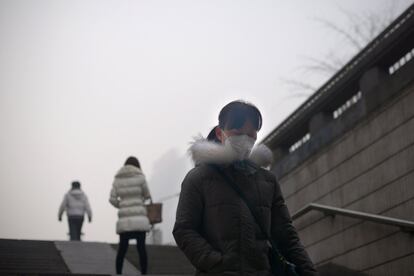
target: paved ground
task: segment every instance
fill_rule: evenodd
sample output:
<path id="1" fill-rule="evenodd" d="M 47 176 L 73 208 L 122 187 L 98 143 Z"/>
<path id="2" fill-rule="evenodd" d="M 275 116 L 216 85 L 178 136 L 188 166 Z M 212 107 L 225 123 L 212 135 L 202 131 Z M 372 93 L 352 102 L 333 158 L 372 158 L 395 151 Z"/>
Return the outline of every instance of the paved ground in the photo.
<path id="1" fill-rule="evenodd" d="M 115 264 L 116 252 L 109 244 L 93 242 L 80 242 L 56 241 L 55 244 L 71 273 L 88 274 L 115 274 Z M 123 275 L 140 275 L 140 272 L 125 258 L 123 270 Z"/>

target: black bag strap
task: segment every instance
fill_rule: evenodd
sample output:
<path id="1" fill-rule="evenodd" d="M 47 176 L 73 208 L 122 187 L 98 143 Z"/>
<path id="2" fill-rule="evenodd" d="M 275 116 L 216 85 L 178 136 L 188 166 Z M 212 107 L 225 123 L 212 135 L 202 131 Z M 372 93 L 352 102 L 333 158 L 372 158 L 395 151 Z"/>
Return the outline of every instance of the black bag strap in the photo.
<path id="1" fill-rule="evenodd" d="M 268 236 L 264 228 L 259 222 L 259 220 L 256 214 L 253 210 L 253 206 L 245 196 L 238 185 L 222 170 L 219 166 L 211 164 L 211 167 L 215 169 L 226 181 L 226 182 L 240 197 L 244 202 L 250 211 L 256 223 L 259 227 L 262 233 L 270 244 L 271 245 L 271 249 L 277 258 L 278 262 L 281 267 L 282 267 L 286 264 L 282 261 L 285 260 L 285 259 L 278 249 L 276 243 L 272 241 L 271 237 Z"/>

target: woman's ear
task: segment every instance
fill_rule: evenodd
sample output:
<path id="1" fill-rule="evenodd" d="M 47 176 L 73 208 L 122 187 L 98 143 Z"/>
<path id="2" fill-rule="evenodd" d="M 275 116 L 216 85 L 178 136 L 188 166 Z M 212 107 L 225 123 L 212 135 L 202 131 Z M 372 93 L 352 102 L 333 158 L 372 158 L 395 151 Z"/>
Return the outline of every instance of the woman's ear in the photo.
<path id="1" fill-rule="evenodd" d="M 224 142 L 224 136 L 223 138 L 224 134 L 223 136 L 224 133 L 222 129 L 218 126 L 215 129 L 215 133 L 218 140 L 222 143 Z"/>

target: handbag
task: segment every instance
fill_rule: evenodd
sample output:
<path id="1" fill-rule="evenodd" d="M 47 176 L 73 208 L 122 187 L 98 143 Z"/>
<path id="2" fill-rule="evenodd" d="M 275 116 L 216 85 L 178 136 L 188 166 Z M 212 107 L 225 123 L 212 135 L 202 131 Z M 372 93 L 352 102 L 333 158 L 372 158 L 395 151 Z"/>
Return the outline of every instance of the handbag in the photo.
<path id="1" fill-rule="evenodd" d="M 276 244 L 267 234 L 263 226 L 259 222 L 258 218 L 253 210 L 253 206 L 247 199 L 237 184 L 227 175 L 223 172 L 221 168 L 216 165 L 210 165 L 227 181 L 225 181 L 240 197 L 244 202 L 248 208 L 252 215 L 255 221 L 259 227 L 262 233 L 266 238 L 268 242 L 270 247 L 269 254 L 269 262 L 271 267 L 271 271 L 273 275 L 278 276 L 299 276 L 297 270 L 296 265 L 286 260 L 283 256 L 278 249 Z"/>
<path id="2" fill-rule="evenodd" d="M 147 216 L 149 220 L 150 224 L 154 224 L 161 223 L 162 221 L 162 203 L 153 203 L 151 199 L 150 203 L 145 205 L 147 212 Z"/>

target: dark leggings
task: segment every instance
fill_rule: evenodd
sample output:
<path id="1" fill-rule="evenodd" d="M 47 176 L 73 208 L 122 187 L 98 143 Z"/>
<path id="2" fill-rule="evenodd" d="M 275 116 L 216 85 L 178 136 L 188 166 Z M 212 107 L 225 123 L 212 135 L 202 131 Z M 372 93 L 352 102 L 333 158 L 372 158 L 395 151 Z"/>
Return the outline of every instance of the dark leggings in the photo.
<path id="1" fill-rule="evenodd" d="M 147 274 L 147 267 L 148 263 L 146 249 L 145 244 L 146 232 L 136 231 L 132 232 L 125 232 L 119 234 L 120 238 L 117 255 L 116 260 L 116 270 L 117 274 L 122 274 L 122 270 L 123 266 L 124 258 L 128 249 L 129 239 L 136 239 L 137 244 L 136 244 L 139 257 L 141 270 L 141 274 Z"/>

